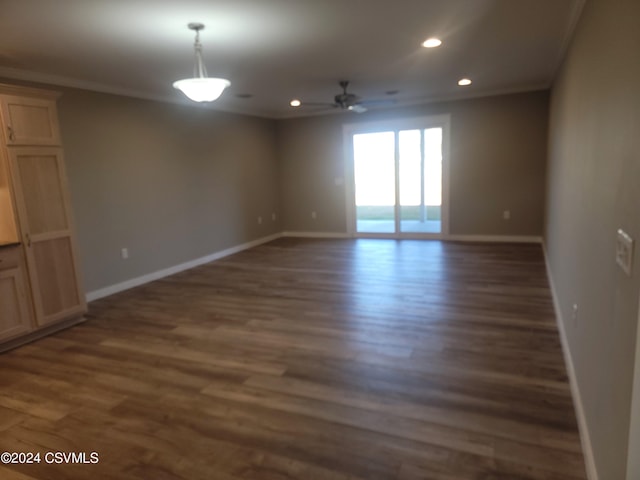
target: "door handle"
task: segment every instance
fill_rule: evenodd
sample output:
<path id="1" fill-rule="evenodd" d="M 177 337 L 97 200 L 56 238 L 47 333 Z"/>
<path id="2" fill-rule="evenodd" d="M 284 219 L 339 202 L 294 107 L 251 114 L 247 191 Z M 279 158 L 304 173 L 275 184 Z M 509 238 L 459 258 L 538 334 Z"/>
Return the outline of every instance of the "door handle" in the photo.
<path id="1" fill-rule="evenodd" d="M 11 126 L 7 126 L 8 132 L 8 136 L 10 141 L 14 141 L 15 139 L 13 128 Z"/>
<path id="2" fill-rule="evenodd" d="M 31 248 L 31 238 L 29 233 L 26 233 L 26 239 L 27 247 Z"/>

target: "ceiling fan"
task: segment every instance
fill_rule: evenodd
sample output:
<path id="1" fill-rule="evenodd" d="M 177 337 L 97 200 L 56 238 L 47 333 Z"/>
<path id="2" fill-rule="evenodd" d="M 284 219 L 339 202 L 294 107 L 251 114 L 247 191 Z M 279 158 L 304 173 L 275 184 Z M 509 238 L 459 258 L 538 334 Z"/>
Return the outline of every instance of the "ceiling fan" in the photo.
<path id="1" fill-rule="evenodd" d="M 347 91 L 350 82 L 345 80 L 339 82 L 339 84 L 342 89 L 342 93 L 335 95 L 333 103 L 300 102 L 297 106 L 324 106 L 328 107 L 339 108 L 342 110 L 348 110 L 357 113 L 362 113 L 367 111 L 369 106 L 378 105 L 376 106 L 391 105 L 396 101 L 391 99 L 371 100 L 364 100 L 360 97 Z M 295 106 L 293 102 L 291 106 Z"/>

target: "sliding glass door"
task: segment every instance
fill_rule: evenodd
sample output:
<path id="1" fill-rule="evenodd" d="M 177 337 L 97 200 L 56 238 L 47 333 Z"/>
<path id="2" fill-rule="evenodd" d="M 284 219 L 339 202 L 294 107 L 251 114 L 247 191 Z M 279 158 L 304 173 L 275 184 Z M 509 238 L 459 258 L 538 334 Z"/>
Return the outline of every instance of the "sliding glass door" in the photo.
<path id="1" fill-rule="evenodd" d="M 355 178 L 355 203 L 357 223 L 356 228 L 357 232 L 380 233 L 394 233 L 396 229 L 396 222 L 395 207 L 396 201 L 395 168 L 395 132 L 376 132 L 374 133 L 357 134 L 353 136 L 353 151 Z"/>
<path id="2" fill-rule="evenodd" d="M 441 217 L 442 195 L 442 128 L 432 128 L 417 130 L 403 130 L 398 133 L 399 153 L 399 207 L 400 221 L 399 228 L 400 232 L 421 233 L 438 233 L 442 232 Z"/>
<path id="3" fill-rule="evenodd" d="M 351 207 L 355 218 L 354 233 L 361 235 L 405 236 L 427 235 L 436 236 L 446 232 L 446 216 L 443 208 L 446 204 L 444 171 L 443 167 L 445 130 L 448 123 L 429 125 L 425 128 L 412 128 L 350 133 L 349 138 L 352 147 L 353 171 L 353 203 Z"/>

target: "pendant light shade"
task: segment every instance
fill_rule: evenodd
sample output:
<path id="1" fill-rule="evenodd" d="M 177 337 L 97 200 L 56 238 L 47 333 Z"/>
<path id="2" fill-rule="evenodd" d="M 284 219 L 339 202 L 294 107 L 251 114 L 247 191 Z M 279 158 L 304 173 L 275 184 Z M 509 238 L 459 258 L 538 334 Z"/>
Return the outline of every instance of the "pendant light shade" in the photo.
<path id="1" fill-rule="evenodd" d="M 227 79 L 203 77 L 205 78 L 192 78 L 180 80 L 173 83 L 174 88 L 180 90 L 190 99 L 197 102 L 212 102 L 219 98 L 225 89 L 230 86 L 230 82 Z"/>
<path id="2" fill-rule="evenodd" d="M 211 78 L 207 76 L 207 72 L 202 59 L 202 47 L 199 37 L 199 31 L 204 29 L 204 25 L 200 23 L 189 23 L 188 28 L 196 32 L 195 45 L 194 43 L 195 53 L 195 60 L 194 77 L 186 79 L 179 80 L 173 83 L 173 87 L 181 91 L 190 99 L 197 102 L 209 102 L 217 100 L 225 89 L 230 86 L 230 82 L 222 78 Z"/>

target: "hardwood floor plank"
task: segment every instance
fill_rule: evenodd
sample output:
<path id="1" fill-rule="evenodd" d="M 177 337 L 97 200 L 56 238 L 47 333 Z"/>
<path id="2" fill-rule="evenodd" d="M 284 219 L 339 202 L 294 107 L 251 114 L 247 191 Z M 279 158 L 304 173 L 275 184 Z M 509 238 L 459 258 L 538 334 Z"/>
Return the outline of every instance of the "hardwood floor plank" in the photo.
<path id="1" fill-rule="evenodd" d="M 371 455 L 371 448 L 375 445 L 371 440 L 371 435 L 349 429 L 339 425 L 302 416 L 294 412 L 281 412 L 252 404 L 250 409 L 243 405 L 220 399 L 214 402 L 207 396 L 189 396 L 170 394 L 158 400 L 159 406 L 172 412 L 170 419 L 174 426 L 170 435 L 178 428 L 187 429 L 191 435 L 239 445 L 278 455 L 290 457 L 302 462 L 324 468 L 330 468 L 342 473 L 374 479 L 392 478 L 399 466 L 397 459 L 391 455 Z M 161 414 L 149 414 L 145 405 L 129 400 L 112 410 L 116 415 L 137 416 L 145 414 L 147 418 L 155 418 L 155 422 L 167 421 Z M 351 451 L 348 457 L 344 455 L 345 451 Z"/>
<path id="2" fill-rule="evenodd" d="M 253 376 L 246 381 L 245 385 L 257 388 L 264 392 L 277 392 L 305 398 L 348 406 L 363 410 L 385 413 L 391 416 L 421 421 L 512 440 L 541 446 L 552 445 L 557 449 L 574 453 L 581 453 L 579 438 L 575 431 L 564 431 L 537 424 L 529 424 L 500 417 L 473 413 L 447 405 L 443 407 L 432 407 L 428 405 L 361 393 L 349 389 L 331 387 L 327 385 L 284 378 L 265 376 Z M 203 390 L 203 394 L 224 395 L 224 390 L 211 385 Z"/>
<path id="3" fill-rule="evenodd" d="M 251 373 L 282 374 L 286 369 L 286 365 L 277 364 L 260 361 L 256 362 L 250 360 L 245 357 L 232 358 L 226 357 L 220 357 L 212 352 L 203 352 L 186 347 L 159 344 L 153 344 L 141 345 L 137 342 L 124 339 L 120 340 L 106 340 L 100 343 L 104 346 L 121 349 L 125 351 L 141 352 L 195 362 L 209 364 L 216 366 L 229 368 L 236 370 L 243 370 Z"/>
<path id="4" fill-rule="evenodd" d="M 493 456 L 492 440 L 467 429 L 457 430 L 449 427 L 396 415 L 393 422 L 388 422 L 386 416 L 375 410 L 357 409 L 331 402 L 301 399 L 297 396 L 281 394 L 257 389 L 230 387 L 222 389 L 216 386 L 202 390 L 205 395 L 240 403 L 259 406 L 284 412 L 290 412 L 325 421 L 360 429 L 373 431 L 386 435 L 399 437 L 415 441 L 421 441 L 435 445 L 478 455 Z"/>
<path id="5" fill-rule="evenodd" d="M 19 472 L 9 467 L 4 466 L 0 466 L 0 478 L 8 480 L 37 480 L 36 478 Z"/>

